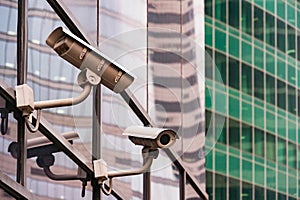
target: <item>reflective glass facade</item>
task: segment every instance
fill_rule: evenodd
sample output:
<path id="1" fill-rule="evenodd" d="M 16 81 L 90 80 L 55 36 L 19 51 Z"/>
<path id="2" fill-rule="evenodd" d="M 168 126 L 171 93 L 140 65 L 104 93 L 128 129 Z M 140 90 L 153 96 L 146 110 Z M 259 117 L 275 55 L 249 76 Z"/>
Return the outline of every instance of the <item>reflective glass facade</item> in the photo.
<path id="1" fill-rule="evenodd" d="M 207 154 L 207 190 L 211 199 L 288 199 L 300 199 L 300 165 L 299 161 L 300 149 L 299 125 L 300 107 L 299 91 L 300 83 L 300 5 L 298 1 L 288 1 L 278 0 L 274 1 L 220 0 L 205 0 L 205 37 L 206 51 L 213 62 L 209 62 L 206 66 L 206 115 L 207 131 L 211 126 L 217 138 L 217 142 L 214 148 Z"/>

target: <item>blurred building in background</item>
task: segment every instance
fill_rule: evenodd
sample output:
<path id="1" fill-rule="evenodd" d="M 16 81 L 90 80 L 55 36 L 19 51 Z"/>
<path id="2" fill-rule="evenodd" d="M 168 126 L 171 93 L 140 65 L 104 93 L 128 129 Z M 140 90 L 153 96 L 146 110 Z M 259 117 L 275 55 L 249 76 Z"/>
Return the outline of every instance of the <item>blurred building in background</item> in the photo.
<path id="1" fill-rule="evenodd" d="M 204 148 L 205 142 L 204 103 L 204 62 L 197 61 L 204 61 L 204 6 L 202 1 L 150 1 L 134 0 L 129 2 L 114 0 L 100 0 L 77 1 L 65 0 L 63 5 L 80 29 L 101 51 L 126 68 L 137 78 L 130 89 L 144 108 L 150 115 L 157 126 L 171 128 L 178 132 L 180 138 L 172 149 L 194 176 L 201 188 L 205 192 L 205 155 Z M 82 89 L 77 85 L 77 75 L 79 71 L 55 54 L 45 43 L 47 37 L 56 27 L 65 25 L 47 2 L 38 0 L 28 0 L 28 66 L 27 83 L 34 90 L 34 97 L 36 101 L 67 98 L 77 96 Z M 119 170 L 139 167 L 142 163 L 141 148 L 132 144 L 122 133 L 124 129 L 131 125 L 142 125 L 123 99 L 102 86 L 101 101 L 101 115 L 97 116 L 101 134 L 101 156 L 108 164 L 109 170 Z M 93 154 L 92 148 L 93 106 L 93 98 L 91 94 L 82 104 L 76 106 L 48 109 L 42 111 L 42 115 L 53 127 L 57 133 L 62 133 L 75 130 L 79 135 L 80 139 L 74 141 L 74 146 L 91 161 Z M 17 24 L 18 4 L 17 0 L 0 0 L 0 14 L 1 18 L 0 33 L 0 79 L 12 87 L 17 85 Z M 81 199 L 81 181 L 54 181 L 47 178 L 41 168 L 36 165 L 35 158 L 27 159 L 27 189 L 42 199 Z M 179 171 L 164 152 L 160 151 L 159 157 L 155 160 L 151 169 L 151 193 L 152 199 L 160 199 L 164 197 L 171 199 L 179 199 L 180 184 Z M 0 162 L 0 170 L 14 179 L 17 173 L 16 160 L 12 158 L 8 150 L 9 144 L 17 139 L 17 123 L 10 114 L 9 128 L 7 134 L 0 137 L 0 157 L 6 162 Z M 143 199 L 143 177 L 141 175 L 114 179 L 114 189 L 125 199 Z M 63 153 L 56 153 L 53 170 L 59 174 L 73 174 L 77 172 L 77 165 Z M 186 199 L 200 199 L 187 181 L 186 194 Z M 85 199 L 92 199 L 92 187 L 88 184 Z M 32 134 L 28 132 L 26 136 L 30 139 L 41 135 L 40 133 Z M 10 199 L 9 195 L 1 190 L 2 199 Z M 5 107 L 5 100 L 0 97 L 0 106 Z M 102 199 L 111 199 L 111 196 L 107 197 L 103 195 Z"/>

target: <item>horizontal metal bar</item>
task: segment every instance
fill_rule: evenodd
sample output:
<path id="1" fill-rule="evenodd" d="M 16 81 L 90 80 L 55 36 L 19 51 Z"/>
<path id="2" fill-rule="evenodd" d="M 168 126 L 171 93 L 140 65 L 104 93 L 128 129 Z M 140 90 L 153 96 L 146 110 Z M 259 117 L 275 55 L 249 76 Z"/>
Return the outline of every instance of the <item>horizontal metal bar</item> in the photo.
<path id="1" fill-rule="evenodd" d="M 38 200 L 38 198 L 27 190 L 27 189 L 20 184 L 15 181 L 5 174 L 1 172 L 0 173 L 0 187 L 9 194 L 13 197 L 17 199 L 23 199 L 34 200 Z"/>

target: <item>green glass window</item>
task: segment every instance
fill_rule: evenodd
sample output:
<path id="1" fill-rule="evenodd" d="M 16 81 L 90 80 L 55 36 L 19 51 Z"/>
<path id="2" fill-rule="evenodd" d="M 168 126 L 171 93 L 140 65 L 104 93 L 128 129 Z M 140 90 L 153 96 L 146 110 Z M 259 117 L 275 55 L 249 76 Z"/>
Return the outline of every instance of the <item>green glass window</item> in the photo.
<path id="1" fill-rule="evenodd" d="M 216 19 L 221 21 L 225 23 L 226 23 L 227 14 L 226 13 L 226 0 L 215 0 L 215 17 Z"/>
<path id="2" fill-rule="evenodd" d="M 236 60 L 232 58 L 229 58 L 229 86 L 234 88 L 238 90 L 239 90 L 240 76 L 240 74 L 239 61 Z"/>
<path id="3" fill-rule="evenodd" d="M 213 3 L 212 5 L 212 0 L 205 0 L 205 15 L 207 15 L 211 17 L 212 17 L 212 7 Z"/>
<path id="4" fill-rule="evenodd" d="M 267 144 L 266 149 L 267 149 L 266 154 L 267 159 L 274 161 L 275 161 L 276 150 L 275 145 L 276 147 L 275 142 L 275 136 L 269 133 L 266 133 L 266 146 Z"/>
<path id="5" fill-rule="evenodd" d="M 276 198 L 276 192 L 271 190 L 267 190 L 267 199 L 274 199 L 275 200 Z"/>
<path id="6" fill-rule="evenodd" d="M 215 29 L 215 45 L 216 49 L 220 50 L 221 51 L 226 52 L 226 33 L 218 29 Z"/>
<path id="7" fill-rule="evenodd" d="M 239 5 L 240 0 L 229 0 L 229 4 L 228 6 L 229 10 L 228 14 L 229 12 L 229 25 L 235 27 L 233 28 L 239 29 L 239 23 L 240 17 L 239 10 L 240 12 Z"/>
<path id="8" fill-rule="evenodd" d="M 255 155 L 257 155 L 263 157 L 264 157 L 264 131 L 255 128 L 254 133 L 254 138 L 255 142 L 254 144 L 255 148 L 254 149 Z"/>
<path id="9" fill-rule="evenodd" d="M 286 84 L 283 82 L 279 80 L 277 80 L 277 106 L 283 109 L 287 108 L 286 107 Z"/>
<path id="10" fill-rule="evenodd" d="M 240 127 L 238 122 L 231 119 L 229 119 L 229 145 L 236 148 L 240 148 Z"/>
<path id="11" fill-rule="evenodd" d="M 300 118 L 300 90 L 297 90 L 298 96 L 297 94 L 298 102 L 298 115 Z"/>
<path id="12" fill-rule="evenodd" d="M 277 119 L 277 131 L 280 136 L 285 137 L 286 137 L 286 119 L 282 117 L 281 118 L 278 114 Z"/>
<path id="13" fill-rule="evenodd" d="M 293 25 L 295 25 L 295 9 L 292 7 L 288 5 L 287 6 L 287 18 L 288 22 L 292 24 Z"/>
<path id="14" fill-rule="evenodd" d="M 247 34 L 252 35 L 252 5 L 249 3 L 245 1 L 241 1 L 242 3 L 242 31 Z"/>
<path id="15" fill-rule="evenodd" d="M 229 175 L 235 177 L 239 178 L 240 176 L 240 159 L 237 157 L 229 155 Z"/>
<path id="16" fill-rule="evenodd" d="M 255 198 L 253 199 L 258 200 L 264 200 L 265 199 L 264 196 L 265 196 L 264 193 L 264 188 L 257 186 L 255 186 Z"/>
<path id="17" fill-rule="evenodd" d="M 277 76 L 285 80 L 286 78 L 286 63 L 280 59 L 277 59 Z"/>
<path id="18" fill-rule="evenodd" d="M 285 52 L 286 38 L 285 39 L 286 32 L 285 23 L 280 20 L 277 20 L 277 48 L 284 52 Z"/>
<path id="19" fill-rule="evenodd" d="M 282 194 L 283 193 L 278 193 L 278 195 L 276 196 L 278 196 L 277 200 L 286 200 L 286 195 Z M 285 192 L 285 191 L 284 190 L 284 192 Z"/>
<path id="20" fill-rule="evenodd" d="M 253 193 L 252 190 L 252 184 L 246 183 L 247 182 L 242 182 L 242 200 L 252 200 Z"/>
<path id="21" fill-rule="evenodd" d="M 267 53 L 266 54 L 266 61 L 265 59 L 266 63 L 266 71 L 270 73 L 275 75 L 275 60 L 274 55 Z"/>
<path id="22" fill-rule="evenodd" d="M 227 186 L 226 177 L 218 174 L 215 174 L 215 191 L 214 196 L 215 194 L 215 199 L 226 199 L 227 194 L 226 189 Z"/>
<path id="23" fill-rule="evenodd" d="M 296 68 L 295 70 L 294 66 L 290 65 L 288 65 L 288 82 L 292 84 L 296 85 Z"/>
<path id="24" fill-rule="evenodd" d="M 264 100 L 264 76 L 263 72 L 260 71 L 255 69 L 254 72 L 254 96 L 262 100 Z"/>
<path id="25" fill-rule="evenodd" d="M 242 91 L 247 94 L 252 95 L 252 68 L 248 65 L 244 63 L 242 63 L 242 75 L 241 79 L 242 85 Z"/>
<path id="26" fill-rule="evenodd" d="M 209 194 L 209 199 L 212 199 L 213 195 L 213 176 L 211 172 L 207 171 L 206 172 L 206 189 L 208 196 Z"/>
<path id="27" fill-rule="evenodd" d="M 265 118 L 264 109 L 260 108 L 256 106 L 254 108 L 254 120 L 255 126 L 263 129 L 264 128 L 264 124 Z"/>
<path id="28" fill-rule="evenodd" d="M 216 67 L 215 74 L 215 80 L 221 83 L 222 83 L 226 84 L 227 80 L 226 82 L 226 56 L 224 54 L 217 52 L 215 52 L 215 63 Z"/>
<path id="29" fill-rule="evenodd" d="M 229 199 L 240 199 L 240 181 L 232 178 L 229 178 Z"/>
<path id="30" fill-rule="evenodd" d="M 257 7 L 255 5 L 254 8 L 254 34 L 255 38 L 256 38 L 263 41 L 264 37 L 264 28 L 263 26 L 264 22 L 263 15 L 263 11 Z"/>
<path id="31" fill-rule="evenodd" d="M 266 27 L 265 38 L 267 43 L 272 46 L 275 46 L 275 20 L 273 16 L 267 13 L 266 14 L 266 21 L 265 25 Z"/>
<path id="32" fill-rule="evenodd" d="M 252 124 L 252 105 L 243 101 L 242 102 L 242 120 L 249 123 L 250 124 Z"/>
<path id="33" fill-rule="evenodd" d="M 211 26 L 207 24 L 205 24 L 205 44 L 211 46 L 212 46 L 212 36 L 213 30 Z"/>
<path id="34" fill-rule="evenodd" d="M 275 105 L 275 78 L 267 74 L 266 75 L 266 101 L 271 104 Z"/>
<path id="35" fill-rule="evenodd" d="M 226 131 L 227 133 L 226 129 L 227 127 L 226 118 L 223 116 L 215 113 L 215 131 L 216 141 L 218 141 L 220 143 L 227 144 Z"/>
<path id="36" fill-rule="evenodd" d="M 253 171 L 252 168 L 252 162 L 250 162 L 246 160 L 242 160 L 242 176 L 243 180 L 245 180 L 251 182 L 252 180 L 252 175 Z"/>
<path id="37" fill-rule="evenodd" d="M 287 26 L 287 31 L 288 35 L 287 40 L 288 38 L 287 45 L 287 54 L 295 58 L 296 57 L 295 52 L 296 54 L 295 45 L 295 35 L 296 37 L 295 29 L 288 25 Z"/>
<path id="38" fill-rule="evenodd" d="M 297 161 L 296 146 L 295 144 L 289 142 L 288 145 L 288 166 L 292 168 L 295 168 L 296 170 L 297 165 Z"/>
<path id="39" fill-rule="evenodd" d="M 279 182 L 278 186 L 278 190 L 282 192 L 286 192 L 287 187 L 286 186 L 286 173 L 280 172 L 279 170 L 278 175 L 278 184 Z"/>
<path id="40" fill-rule="evenodd" d="M 272 12 L 273 14 L 274 12 L 274 2 L 276 1 L 265 1 L 266 5 L 266 9 Z"/>
<path id="41" fill-rule="evenodd" d="M 231 55 L 236 57 L 239 58 L 239 49 L 240 51 L 239 39 L 233 36 L 229 35 L 229 52 Z"/>
<path id="42" fill-rule="evenodd" d="M 288 86 L 288 111 L 294 114 L 296 114 L 296 90 L 293 86 L 289 85 Z"/>
<path id="43" fill-rule="evenodd" d="M 267 173 L 266 176 L 266 186 L 270 188 L 276 189 L 276 173 L 274 169 L 272 168 L 267 168 L 266 173 Z"/>
<path id="44" fill-rule="evenodd" d="M 286 144 L 285 140 L 284 140 L 280 138 L 278 138 L 278 157 L 277 155 L 278 163 L 279 163 L 283 165 L 286 165 L 286 157 L 287 157 L 286 153 L 287 147 L 286 149 Z"/>
<path id="45" fill-rule="evenodd" d="M 285 4 L 284 0 L 277 0 L 277 15 L 281 17 L 283 19 L 285 19 L 285 8 L 286 4 Z"/>
<path id="46" fill-rule="evenodd" d="M 233 97 L 229 95 L 229 115 L 238 119 L 240 118 L 240 106 L 239 102 L 240 103 L 238 99 Z"/>
<path id="47" fill-rule="evenodd" d="M 297 53 L 297 59 L 300 60 L 300 50 L 299 52 L 300 46 L 300 32 L 297 32 L 297 50 L 298 48 Z M 298 14 L 299 18 L 298 24 L 299 22 L 300 24 L 300 14 Z"/>
<path id="48" fill-rule="evenodd" d="M 246 42 L 242 42 L 242 57 L 243 61 L 248 63 L 251 64 L 252 64 L 252 48 L 251 44 L 250 44 Z"/>
<path id="49" fill-rule="evenodd" d="M 253 145 L 252 138 L 252 128 L 249 126 L 245 124 L 242 124 L 242 138 L 241 136 L 242 142 L 242 150 L 247 152 L 252 153 L 252 143 Z"/>
<path id="50" fill-rule="evenodd" d="M 264 69 L 264 51 L 259 48 L 254 48 L 254 63 L 258 68 L 263 69 Z"/>
<path id="51" fill-rule="evenodd" d="M 227 170 L 226 163 L 226 154 L 218 151 L 215 151 L 215 168 L 217 172 L 218 170 L 218 172 L 226 174 L 226 168 Z"/>

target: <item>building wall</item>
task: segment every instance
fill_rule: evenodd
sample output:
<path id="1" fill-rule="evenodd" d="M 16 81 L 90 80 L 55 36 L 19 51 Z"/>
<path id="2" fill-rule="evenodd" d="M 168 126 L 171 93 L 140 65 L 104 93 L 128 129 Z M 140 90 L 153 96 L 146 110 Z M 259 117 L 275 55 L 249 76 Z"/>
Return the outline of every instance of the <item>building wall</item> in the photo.
<path id="1" fill-rule="evenodd" d="M 205 0 L 205 41 L 208 60 L 206 64 L 206 122 L 207 132 L 217 138 L 216 144 L 207 156 L 207 190 L 211 199 L 296 199 L 300 198 L 299 181 L 299 157 L 300 153 L 299 142 L 299 130 L 298 125 L 300 113 L 299 87 L 300 83 L 299 75 L 300 45 L 299 41 L 300 14 L 298 1 L 265 1 Z"/>

